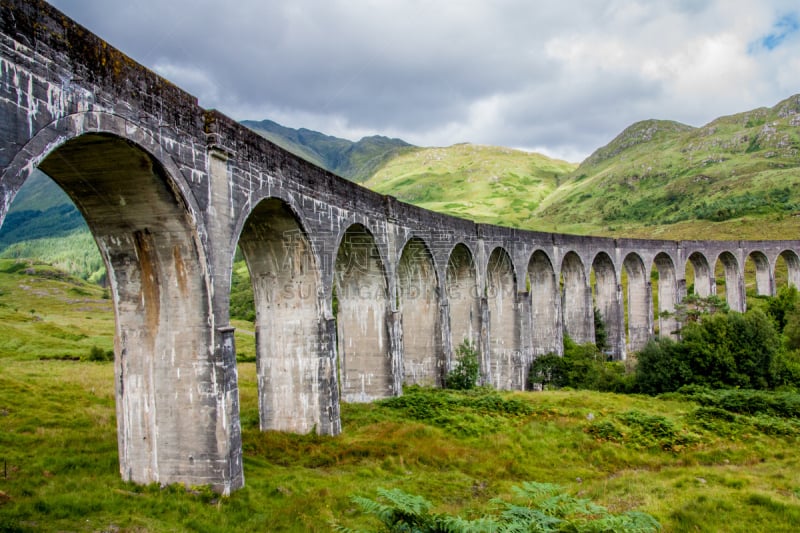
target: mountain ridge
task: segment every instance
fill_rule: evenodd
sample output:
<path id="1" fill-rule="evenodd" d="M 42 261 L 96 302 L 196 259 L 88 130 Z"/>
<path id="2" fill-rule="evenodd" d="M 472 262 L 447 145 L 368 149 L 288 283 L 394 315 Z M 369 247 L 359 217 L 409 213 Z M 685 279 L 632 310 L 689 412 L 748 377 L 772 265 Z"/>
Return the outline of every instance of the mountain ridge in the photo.
<path id="1" fill-rule="evenodd" d="M 784 238 L 800 231 L 800 93 L 773 105 L 720 117 L 698 128 L 670 120 L 643 120 L 632 124 L 577 165 L 537 154 L 506 148 L 462 143 L 448 147 L 419 148 L 402 140 L 375 135 L 353 142 L 304 128 L 288 128 L 270 120 L 242 122 L 258 134 L 321 167 L 400 200 L 475 221 L 542 231 L 622 237 L 689 239 L 698 237 L 726 239 L 757 238 Z M 81 259 L 64 259 L 63 251 L 50 255 L 58 239 L 91 247 L 93 239 L 75 236 L 89 232 L 73 203 L 55 184 L 36 171 L 19 192 L 0 231 L 0 256 L 13 257 L 35 254 L 38 259 L 90 265 L 83 277 L 98 277 L 98 261 L 82 249 L 76 252 Z"/>
<path id="2" fill-rule="evenodd" d="M 319 166 L 357 183 L 365 181 L 386 161 L 399 154 L 417 148 L 400 139 L 376 135 L 364 137 L 358 141 L 352 141 L 304 128 L 295 129 L 283 126 L 271 120 L 266 119 L 261 121 L 245 120 L 242 124 L 281 147 Z"/>

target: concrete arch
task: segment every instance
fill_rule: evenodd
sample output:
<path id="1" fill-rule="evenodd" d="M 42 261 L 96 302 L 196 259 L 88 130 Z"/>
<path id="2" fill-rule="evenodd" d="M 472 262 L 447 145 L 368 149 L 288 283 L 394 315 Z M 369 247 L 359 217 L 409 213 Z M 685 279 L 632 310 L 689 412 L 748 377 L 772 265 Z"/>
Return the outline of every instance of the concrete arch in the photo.
<path id="1" fill-rule="evenodd" d="M 605 350 L 616 359 L 625 359 L 625 337 L 621 286 L 617 278 L 617 273 L 613 262 L 608 254 L 600 251 L 595 257 L 592 264 L 595 278 L 594 297 L 594 305 L 598 310 L 604 323 L 607 337 Z"/>
<path id="2" fill-rule="evenodd" d="M 305 229 L 296 213 L 281 199 L 267 198 L 260 201 L 250 213 L 243 227 L 239 242 L 250 272 L 256 309 L 256 342 L 260 424 L 262 430 L 278 430 L 305 433 L 315 429 L 321 433 L 340 433 L 339 413 L 330 406 L 338 405 L 338 388 L 330 380 L 335 378 L 334 361 L 331 344 L 333 334 L 323 316 L 321 283 L 317 259 Z"/>
<path id="3" fill-rule="evenodd" d="M 562 302 L 563 326 L 566 333 L 573 341 L 580 344 L 594 342 L 594 335 L 592 297 L 591 289 L 588 282 L 588 277 L 583 263 L 577 253 L 572 250 L 565 254 L 561 264 Z"/>
<path id="4" fill-rule="evenodd" d="M 392 362 L 387 317 L 391 311 L 386 271 L 373 234 L 363 224 L 354 224 L 345 229 L 338 247 L 335 264 L 333 288 L 338 305 L 336 316 L 341 398 L 347 402 L 366 402 L 399 394 L 395 376 L 399 373 Z"/>
<path id="5" fill-rule="evenodd" d="M 717 261 L 723 264 L 725 276 L 725 291 L 727 304 L 732 311 L 745 312 L 744 281 L 742 271 L 739 266 L 739 263 L 733 253 L 726 251 L 722 251 L 718 256 Z"/>
<path id="6" fill-rule="evenodd" d="M 623 265 L 627 274 L 627 306 L 628 328 L 627 336 L 628 344 L 627 349 L 632 352 L 639 352 L 647 343 L 653 334 L 652 289 L 649 272 L 645 267 L 643 259 L 637 253 L 630 253 L 624 258 Z"/>
<path id="7" fill-rule="evenodd" d="M 65 144 L 87 134 L 113 136 L 131 143 L 157 161 L 169 178 L 168 185 L 174 191 L 186 208 L 193 224 L 199 224 L 201 211 L 192 190 L 179 168 L 158 140 L 158 135 L 143 126 L 116 114 L 99 111 L 91 111 L 72 114 L 60 117 L 39 130 L 20 148 L 0 175 L 0 189 L 3 200 L 0 204 L 0 226 L 18 190 L 36 168 L 40 168 L 41 162 Z"/>
<path id="8" fill-rule="evenodd" d="M 443 384 L 443 376 L 446 369 L 440 333 L 439 285 L 433 257 L 425 242 L 415 236 L 407 241 L 402 251 L 397 270 L 399 308 L 401 315 L 403 338 L 403 349 L 404 383 L 432 386 Z"/>
<path id="9" fill-rule="evenodd" d="M 563 353 L 563 342 L 560 318 L 560 306 L 559 283 L 550 257 L 542 250 L 537 250 L 531 255 L 528 265 L 528 274 L 530 282 L 530 289 L 532 324 L 532 345 L 533 355 L 540 355 L 548 353 Z"/>
<path id="10" fill-rule="evenodd" d="M 676 307 L 680 302 L 678 282 L 675 265 L 671 256 L 664 252 L 659 252 L 654 259 L 654 265 L 658 272 L 658 307 L 659 335 L 662 337 L 676 338 L 679 325 L 674 315 Z"/>
<path id="11" fill-rule="evenodd" d="M 235 357 L 231 332 L 214 328 L 208 263 L 197 226 L 200 217 L 194 198 L 175 165 L 147 131 L 113 115 L 96 114 L 65 118 L 38 132 L 14 159 L 3 175 L 4 186 L 18 187 L 36 166 L 51 177 L 75 202 L 91 230 L 107 268 L 116 318 L 115 367 L 120 470 L 124 479 L 142 483 L 204 483 L 213 478 L 217 490 L 226 493 L 243 485 L 236 376 L 217 371 L 218 365 L 233 369 Z M 208 433 L 223 437 L 208 440 Z"/>
<path id="12" fill-rule="evenodd" d="M 704 298 L 716 294 L 716 287 L 714 281 L 713 274 L 707 258 L 701 252 L 695 251 L 687 259 L 691 263 L 694 273 L 694 294 Z"/>
<path id="13" fill-rule="evenodd" d="M 486 279 L 486 298 L 489 317 L 487 360 L 483 368 L 489 383 L 496 388 L 505 390 L 516 389 L 524 389 L 525 381 L 525 370 L 521 352 L 519 307 L 517 299 L 517 281 L 512 260 L 507 251 L 501 247 L 497 247 L 491 253 L 487 264 Z"/>
<path id="14" fill-rule="evenodd" d="M 786 249 L 779 253 L 778 257 L 783 259 L 786 263 L 788 272 L 788 284 L 800 289 L 800 258 L 797 253 L 790 249 Z M 775 268 L 773 265 L 773 279 L 775 276 Z M 777 265 L 777 257 L 775 262 Z"/>
<path id="15" fill-rule="evenodd" d="M 768 257 L 762 251 L 754 250 L 748 254 L 747 258 L 752 260 L 755 267 L 756 294 L 761 295 L 773 296 L 775 292 L 774 279 L 773 274 Z"/>
<path id="16" fill-rule="evenodd" d="M 474 347 L 479 348 L 481 325 L 480 290 L 478 284 L 477 271 L 473 255 L 469 247 L 462 243 L 458 243 L 454 246 L 449 255 L 446 273 L 445 287 L 448 305 L 448 314 L 451 354 L 451 361 L 454 350 L 463 342 L 470 341 Z"/>

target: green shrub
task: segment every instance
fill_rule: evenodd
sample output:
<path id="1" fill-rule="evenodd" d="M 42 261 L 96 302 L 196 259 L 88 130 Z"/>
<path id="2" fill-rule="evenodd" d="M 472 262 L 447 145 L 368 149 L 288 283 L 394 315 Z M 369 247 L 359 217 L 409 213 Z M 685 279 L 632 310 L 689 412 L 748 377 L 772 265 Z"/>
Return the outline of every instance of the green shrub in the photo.
<path id="1" fill-rule="evenodd" d="M 638 356 L 636 383 L 640 391 L 652 394 L 676 390 L 685 384 L 696 384 L 713 388 L 734 387 L 760 389 L 774 387 L 778 381 L 783 386 L 791 385 L 795 370 L 799 369 L 792 360 L 782 356 L 781 339 L 773 321 L 761 310 L 756 309 L 743 313 L 703 313 L 698 322 L 688 322 L 681 332 L 681 341 L 675 342 L 665 339 L 650 341 Z"/>
<path id="2" fill-rule="evenodd" d="M 469 390 L 476 386 L 479 375 L 479 363 L 477 351 L 472 343 L 468 340 L 464 340 L 459 346 L 456 351 L 456 363 L 452 370 L 447 373 L 445 380 L 445 387 L 450 389 L 461 390 Z"/>
<path id="3" fill-rule="evenodd" d="M 98 347 L 93 345 L 90 349 L 88 357 L 88 361 L 110 361 L 114 359 L 114 352 L 111 350 L 105 351 Z"/>
<path id="4" fill-rule="evenodd" d="M 528 379 L 529 388 L 534 388 L 535 385 L 539 384 L 543 390 L 552 386 L 556 388 L 564 386 L 566 382 L 566 367 L 564 358 L 553 352 L 547 354 L 541 355 L 534 359 L 529 370 Z"/>

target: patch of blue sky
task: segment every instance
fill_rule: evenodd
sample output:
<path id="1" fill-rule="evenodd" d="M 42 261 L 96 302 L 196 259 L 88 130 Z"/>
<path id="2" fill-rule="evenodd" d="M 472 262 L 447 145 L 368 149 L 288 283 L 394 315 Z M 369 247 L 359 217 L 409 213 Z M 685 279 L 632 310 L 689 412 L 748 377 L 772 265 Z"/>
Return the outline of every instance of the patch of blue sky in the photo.
<path id="1" fill-rule="evenodd" d="M 753 53 L 759 50 L 766 50 L 771 51 L 783 44 L 787 39 L 800 31 L 800 15 L 796 12 L 792 12 L 782 16 L 773 24 L 772 31 L 766 35 L 755 41 L 750 43 L 749 52 Z"/>

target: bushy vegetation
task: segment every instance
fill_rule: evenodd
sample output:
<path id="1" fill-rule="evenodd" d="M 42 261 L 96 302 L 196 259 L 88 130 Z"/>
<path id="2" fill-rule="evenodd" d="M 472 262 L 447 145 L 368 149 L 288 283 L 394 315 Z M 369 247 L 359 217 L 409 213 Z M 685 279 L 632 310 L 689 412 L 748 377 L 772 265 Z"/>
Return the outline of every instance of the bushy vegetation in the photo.
<path id="1" fill-rule="evenodd" d="M 478 353 L 473 343 L 469 340 L 465 340 L 456 348 L 456 361 L 452 369 L 447 374 L 445 380 L 445 386 L 450 389 L 463 390 L 473 389 L 476 385 L 480 374 L 479 360 Z"/>
<path id="2" fill-rule="evenodd" d="M 423 497 L 410 494 L 398 489 L 378 489 L 378 499 L 354 496 L 353 501 L 363 512 L 376 518 L 383 527 L 379 530 L 393 533 L 473 533 L 508 532 L 555 533 L 565 531 L 580 533 L 612 531 L 622 533 L 648 533 L 661 531 L 661 526 L 656 519 L 645 513 L 634 511 L 616 514 L 586 498 L 578 498 L 567 493 L 558 484 L 526 482 L 513 488 L 516 498 L 511 501 L 498 498 L 492 500 L 492 512 L 479 518 L 469 519 L 445 513 L 432 513 L 432 503 Z M 337 525 L 335 530 L 345 533 L 355 533 L 355 530 Z"/>
<path id="3" fill-rule="evenodd" d="M 727 312 L 727 306 L 697 304 L 698 298 L 692 299 L 694 305 L 684 306 L 685 310 L 678 319 L 684 323 L 677 341 L 666 338 L 653 339 L 637 356 L 636 384 L 639 391 L 652 394 L 676 390 L 688 384 L 718 388 L 772 389 L 784 387 L 800 387 L 800 353 L 794 340 L 794 331 L 800 331 L 800 298 L 796 289 L 792 287 L 780 290 L 776 297 L 767 299 L 766 312 L 755 308 L 744 313 Z"/>
<path id="4" fill-rule="evenodd" d="M 716 296 L 701 298 L 691 294 L 676 310 L 674 316 L 681 326 L 677 333 L 677 340 L 667 337 L 654 338 L 639 352 L 630 356 L 631 364 L 627 367 L 621 362 L 608 361 L 599 347 L 606 341 L 578 345 L 565 335 L 563 357 L 553 353 L 537 357 L 530 367 L 528 379 L 531 388 L 567 388 L 620 392 L 637 392 L 653 394 L 675 391 L 686 385 L 694 385 L 711 388 L 733 388 L 763 390 L 800 388 L 800 294 L 793 286 L 780 289 L 776 297 L 761 297 L 758 305 L 744 313 L 730 312 L 726 303 Z M 596 328 L 601 330 L 602 324 L 595 313 Z"/>
<path id="5" fill-rule="evenodd" d="M 528 377 L 529 385 L 533 388 L 568 388 L 616 392 L 628 392 L 632 390 L 634 377 L 627 374 L 624 364 L 618 361 L 608 361 L 605 353 L 601 351 L 596 343 L 578 344 L 573 341 L 565 333 L 563 357 L 554 353 L 546 354 L 535 359 L 531 366 Z"/>

